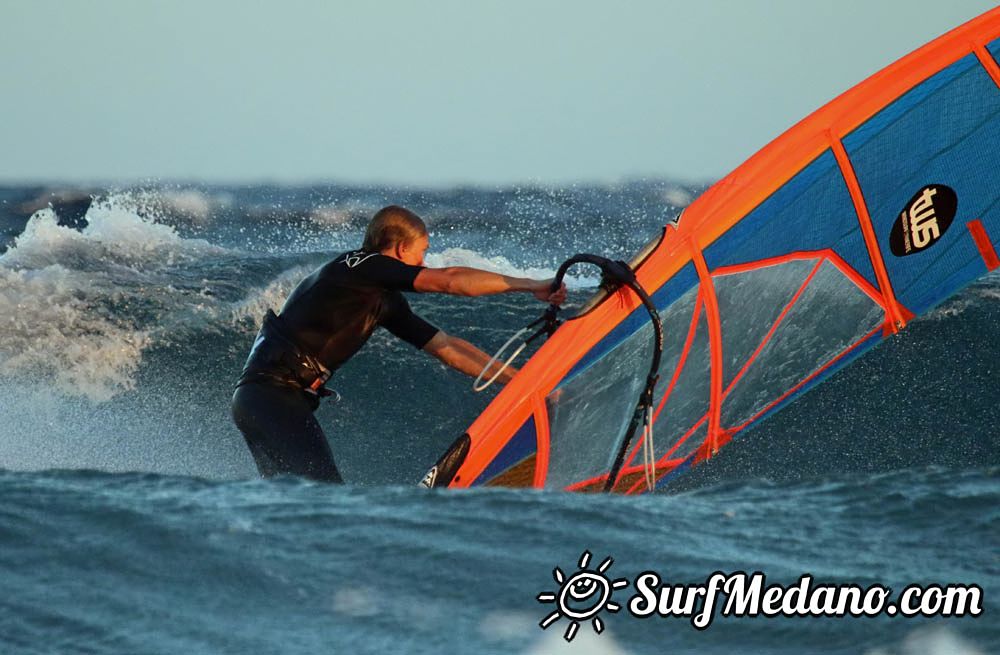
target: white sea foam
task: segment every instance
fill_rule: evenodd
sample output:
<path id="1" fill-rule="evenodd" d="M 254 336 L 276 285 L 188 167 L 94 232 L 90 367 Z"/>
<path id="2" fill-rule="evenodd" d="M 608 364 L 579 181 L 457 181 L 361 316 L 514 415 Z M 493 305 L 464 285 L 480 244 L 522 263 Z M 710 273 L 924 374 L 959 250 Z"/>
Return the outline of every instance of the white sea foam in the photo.
<path id="1" fill-rule="evenodd" d="M 937 320 L 960 315 L 970 307 L 993 302 L 1000 301 L 1000 277 L 995 274 L 990 274 L 972 286 L 964 290 L 954 297 L 949 299 L 926 315 L 926 319 Z"/>
<path id="2" fill-rule="evenodd" d="M 568 642 L 564 639 L 565 629 L 565 621 L 559 621 L 546 630 L 524 653 L 528 655 L 548 655 L 562 653 L 577 655 L 625 655 L 629 652 L 615 639 L 611 630 L 606 628 L 599 636 L 593 631 L 590 622 L 582 622 L 572 641 Z"/>
<path id="3" fill-rule="evenodd" d="M 312 272 L 310 268 L 303 266 L 298 266 L 283 272 L 276 278 L 264 287 L 251 290 L 245 298 L 231 305 L 230 322 L 235 325 L 249 319 L 254 322 L 259 321 L 268 309 L 278 310 L 294 287 L 307 275 Z"/>
<path id="4" fill-rule="evenodd" d="M 478 631 L 483 637 L 491 641 L 509 641 L 522 639 L 525 634 L 531 634 L 531 630 L 537 630 L 537 625 L 539 618 L 536 614 L 520 610 L 493 610 L 485 614 L 479 622 Z"/>
<path id="5" fill-rule="evenodd" d="M 0 257 L 0 265 L 17 268 L 40 268 L 52 264 L 79 263 L 83 260 L 99 260 L 104 263 L 134 264 L 142 262 L 172 265 L 179 258 L 190 258 L 225 252 L 203 240 L 181 238 L 173 227 L 158 223 L 152 218 L 145 218 L 139 214 L 132 195 L 123 195 L 95 201 L 86 214 L 87 227 L 79 231 L 59 224 L 57 214 L 51 209 L 40 210 L 31 217 L 12 247 Z"/>
<path id="6" fill-rule="evenodd" d="M 293 266 L 267 283 L 244 294 L 241 300 L 219 300 L 218 291 L 238 290 L 239 280 L 199 280 L 192 272 L 202 269 L 206 260 L 235 255 L 204 240 L 183 238 L 174 227 L 158 222 L 147 201 L 135 194 L 118 194 L 94 201 L 86 215 L 86 227 L 80 230 L 60 225 L 55 211 L 46 208 L 33 215 L 11 247 L 0 258 L 0 312 L 7 324 L 0 334 L 0 377 L 38 379 L 68 394 L 103 401 L 132 388 L 144 354 L 152 345 L 168 342 L 179 322 L 190 320 L 195 329 L 224 325 L 241 328 L 257 324 L 267 308 L 279 309 L 295 285 L 311 271 L 311 265 Z M 554 276 L 554 269 L 516 265 L 506 257 L 486 255 L 464 248 L 451 248 L 427 257 L 430 266 L 470 266 L 518 277 L 545 279 Z M 594 286 L 597 278 L 568 277 L 570 287 Z M 190 200 L 196 208 L 202 200 L 192 196 Z"/>
<path id="7" fill-rule="evenodd" d="M 343 208 L 332 206 L 321 206 L 312 210 L 309 215 L 311 220 L 321 225 L 332 226 L 338 226 L 346 224 L 351 220 L 351 212 Z"/>
<path id="8" fill-rule="evenodd" d="M 904 638 L 898 649 L 891 649 L 877 648 L 866 651 L 864 655 L 985 655 L 982 651 L 954 631 L 945 627 L 929 626 L 915 629 Z"/>
<path id="9" fill-rule="evenodd" d="M 62 392 L 104 401 L 134 386 L 134 379 L 144 351 L 152 342 L 158 326 L 156 319 L 191 301 L 192 291 L 175 289 L 169 282 L 171 271 L 191 260 L 225 251 L 201 240 L 182 239 L 173 228 L 138 215 L 131 196 L 114 196 L 93 203 L 86 216 L 88 226 L 80 231 L 60 225 L 54 211 L 46 208 L 33 215 L 8 251 L 0 256 L 0 315 L 5 316 L 5 329 L 0 332 L 0 376 L 29 376 L 34 380 L 45 379 Z M 126 310 L 134 306 L 155 319 L 140 322 Z"/>
<path id="10" fill-rule="evenodd" d="M 376 592 L 371 587 L 351 587 L 339 589 L 334 593 L 332 608 L 335 613 L 355 618 L 370 617 L 379 614 L 379 604 Z"/>
<path id="11" fill-rule="evenodd" d="M 693 198 L 690 192 L 680 187 L 671 187 L 663 192 L 662 197 L 667 203 L 675 207 L 685 207 L 691 203 Z"/>
<path id="12" fill-rule="evenodd" d="M 180 219 L 186 223 L 205 224 L 217 208 L 231 205 L 233 201 L 232 195 L 227 193 L 215 193 L 209 194 L 200 190 L 188 188 L 156 188 L 154 189 L 137 189 L 115 193 L 111 197 L 114 203 L 120 207 L 136 213 L 141 216 L 152 217 L 161 222 L 168 217 L 172 220 Z"/>
<path id="13" fill-rule="evenodd" d="M 178 190 L 162 190 L 155 195 L 160 198 L 164 207 L 174 212 L 185 216 L 199 222 L 205 222 L 210 216 L 214 204 L 212 199 L 200 191 L 189 189 L 182 189 Z"/>
<path id="14" fill-rule="evenodd" d="M 121 325 L 95 311 L 86 298 L 95 292 L 94 285 L 73 272 L 56 264 L 37 270 L 12 270 L 0 267 L 0 315 L 6 317 L 0 336 L 0 375 L 24 375 L 34 379 L 49 378 L 58 389 L 72 395 L 84 395 L 97 400 L 105 400 L 133 386 L 133 377 L 149 339 L 146 332 Z"/>

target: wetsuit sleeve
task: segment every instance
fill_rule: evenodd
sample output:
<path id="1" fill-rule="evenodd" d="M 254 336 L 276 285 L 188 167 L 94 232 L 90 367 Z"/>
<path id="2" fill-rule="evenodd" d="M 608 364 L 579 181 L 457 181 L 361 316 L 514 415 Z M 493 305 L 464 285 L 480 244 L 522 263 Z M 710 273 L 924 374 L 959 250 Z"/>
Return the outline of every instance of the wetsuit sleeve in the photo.
<path id="1" fill-rule="evenodd" d="M 397 337 L 411 344 L 418 349 L 422 349 L 435 335 L 440 330 L 413 312 L 405 298 L 399 292 L 388 294 L 386 306 L 380 324 Z"/>
<path id="2" fill-rule="evenodd" d="M 377 286 L 390 290 L 399 291 L 414 291 L 413 283 L 417 275 L 425 267 L 419 266 L 411 266 L 391 257 L 379 254 L 374 254 L 364 259 L 355 269 L 356 273 Z"/>

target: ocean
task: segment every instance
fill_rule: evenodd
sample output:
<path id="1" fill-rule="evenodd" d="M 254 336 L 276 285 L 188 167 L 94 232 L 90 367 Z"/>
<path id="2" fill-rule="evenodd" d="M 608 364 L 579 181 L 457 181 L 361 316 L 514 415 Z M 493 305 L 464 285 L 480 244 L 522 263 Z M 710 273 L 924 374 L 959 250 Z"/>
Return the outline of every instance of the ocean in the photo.
<path id="1" fill-rule="evenodd" d="M 426 219 L 432 237 L 428 265 L 470 265 L 524 277 L 549 278 L 563 260 L 579 251 L 626 259 L 705 188 L 663 180 L 632 180 L 621 184 L 430 189 L 317 184 L 312 186 L 161 184 L 128 187 L 0 186 L 0 581 L 0 653 L 720 653 L 934 655 L 1000 652 L 1000 340 L 1000 277 L 988 276 L 947 301 L 660 493 L 639 498 L 484 488 L 462 491 L 418 489 L 421 475 L 487 404 L 496 390 L 476 394 L 467 379 L 381 331 L 333 378 L 341 402 L 325 402 L 317 412 L 348 485 L 337 488 L 294 478 L 261 480 L 228 411 L 233 386 L 265 310 L 278 307 L 299 279 L 337 253 L 357 247 L 370 214 L 386 204 L 405 204 Z M 805 574 L 828 584 L 884 585 L 898 591 L 910 584 L 978 585 L 983 599 L 980 616 L 904 617 L 719 616 L 704 630 L 682 616 L 636 618 L 626 605 L 644 570 L 675 584 L 701 584 L 715 572 L 763 572 L 770 583 L 792 584 Z M 412 295 L 411 306 L 434 324 L 492 352 L 545 308 L 531 297 L 460 298 Z M 567 642 L 568 614 L 543 630 L 539 624 L 554 608 L 535 597 L 559 588 L 555 567 L 570 577 L 586 551 L 629 587 L 613 593 L 622 610 L 603 612 L 600 634 L 588 618 Z M 569 280 L 572 304 L 584 302 L 599 281 L 588 271 L 575 269 Z"/>

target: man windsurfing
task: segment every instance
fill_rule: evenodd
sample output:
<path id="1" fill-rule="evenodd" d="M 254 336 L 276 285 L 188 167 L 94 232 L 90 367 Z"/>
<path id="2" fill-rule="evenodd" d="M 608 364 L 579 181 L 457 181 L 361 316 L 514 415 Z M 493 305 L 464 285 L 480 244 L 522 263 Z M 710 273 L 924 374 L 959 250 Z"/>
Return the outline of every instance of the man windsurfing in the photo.
<path id="1" fill-rule="evenodd" d="M 322 396 L 331 394 L 324 386 L 334 372 L 356 353 L 379 325 L 458 371 L 477 377 L 491 357 L 468 342 L 441 331 L 414 313 L 402 293 L 406 291 L 442 293 L 461 296 L 477 296 L 511 292 L 529 292 L 542 302 L 561 304 L 566 296 L 565 284 L 552 293 L 552 281 L 517 278 L 466 267 L 426 268 L 423 261 L 430 240 L 424 223 L 416 214 L 402 207 L 389 205 L 376 213 L 368 226 L 362 248 L 339 255 L 302 280 L 290 294 L 278 315 L 269 309 L 245 365 L 232 400 L 232 414 L 247 443 L 262 476 L 292 474 L 335 483 L 342 482 L 326 436 L 313 414 Z M 510 368 L 502 372 L 497 381 L 507 383 L 514 373 Z"/>

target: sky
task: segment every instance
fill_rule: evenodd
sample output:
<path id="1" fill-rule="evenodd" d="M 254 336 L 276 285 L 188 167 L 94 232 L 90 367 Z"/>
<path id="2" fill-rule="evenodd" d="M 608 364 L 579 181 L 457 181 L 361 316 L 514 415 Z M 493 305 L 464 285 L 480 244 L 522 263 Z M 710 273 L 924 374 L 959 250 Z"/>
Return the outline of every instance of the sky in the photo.
<path id="1" fill-rule="evenodd" d="M 0 182 L 67 181 L 337 182 L 434 186 L 593 183 L 650 177 L 699 182 L 720 178 L 801 118 L 866 77 L 937 36 L 995 6 L 983 0 L 866 0 L 452 1 L 409 2 L 160 0 L 0 0 Z"/>

